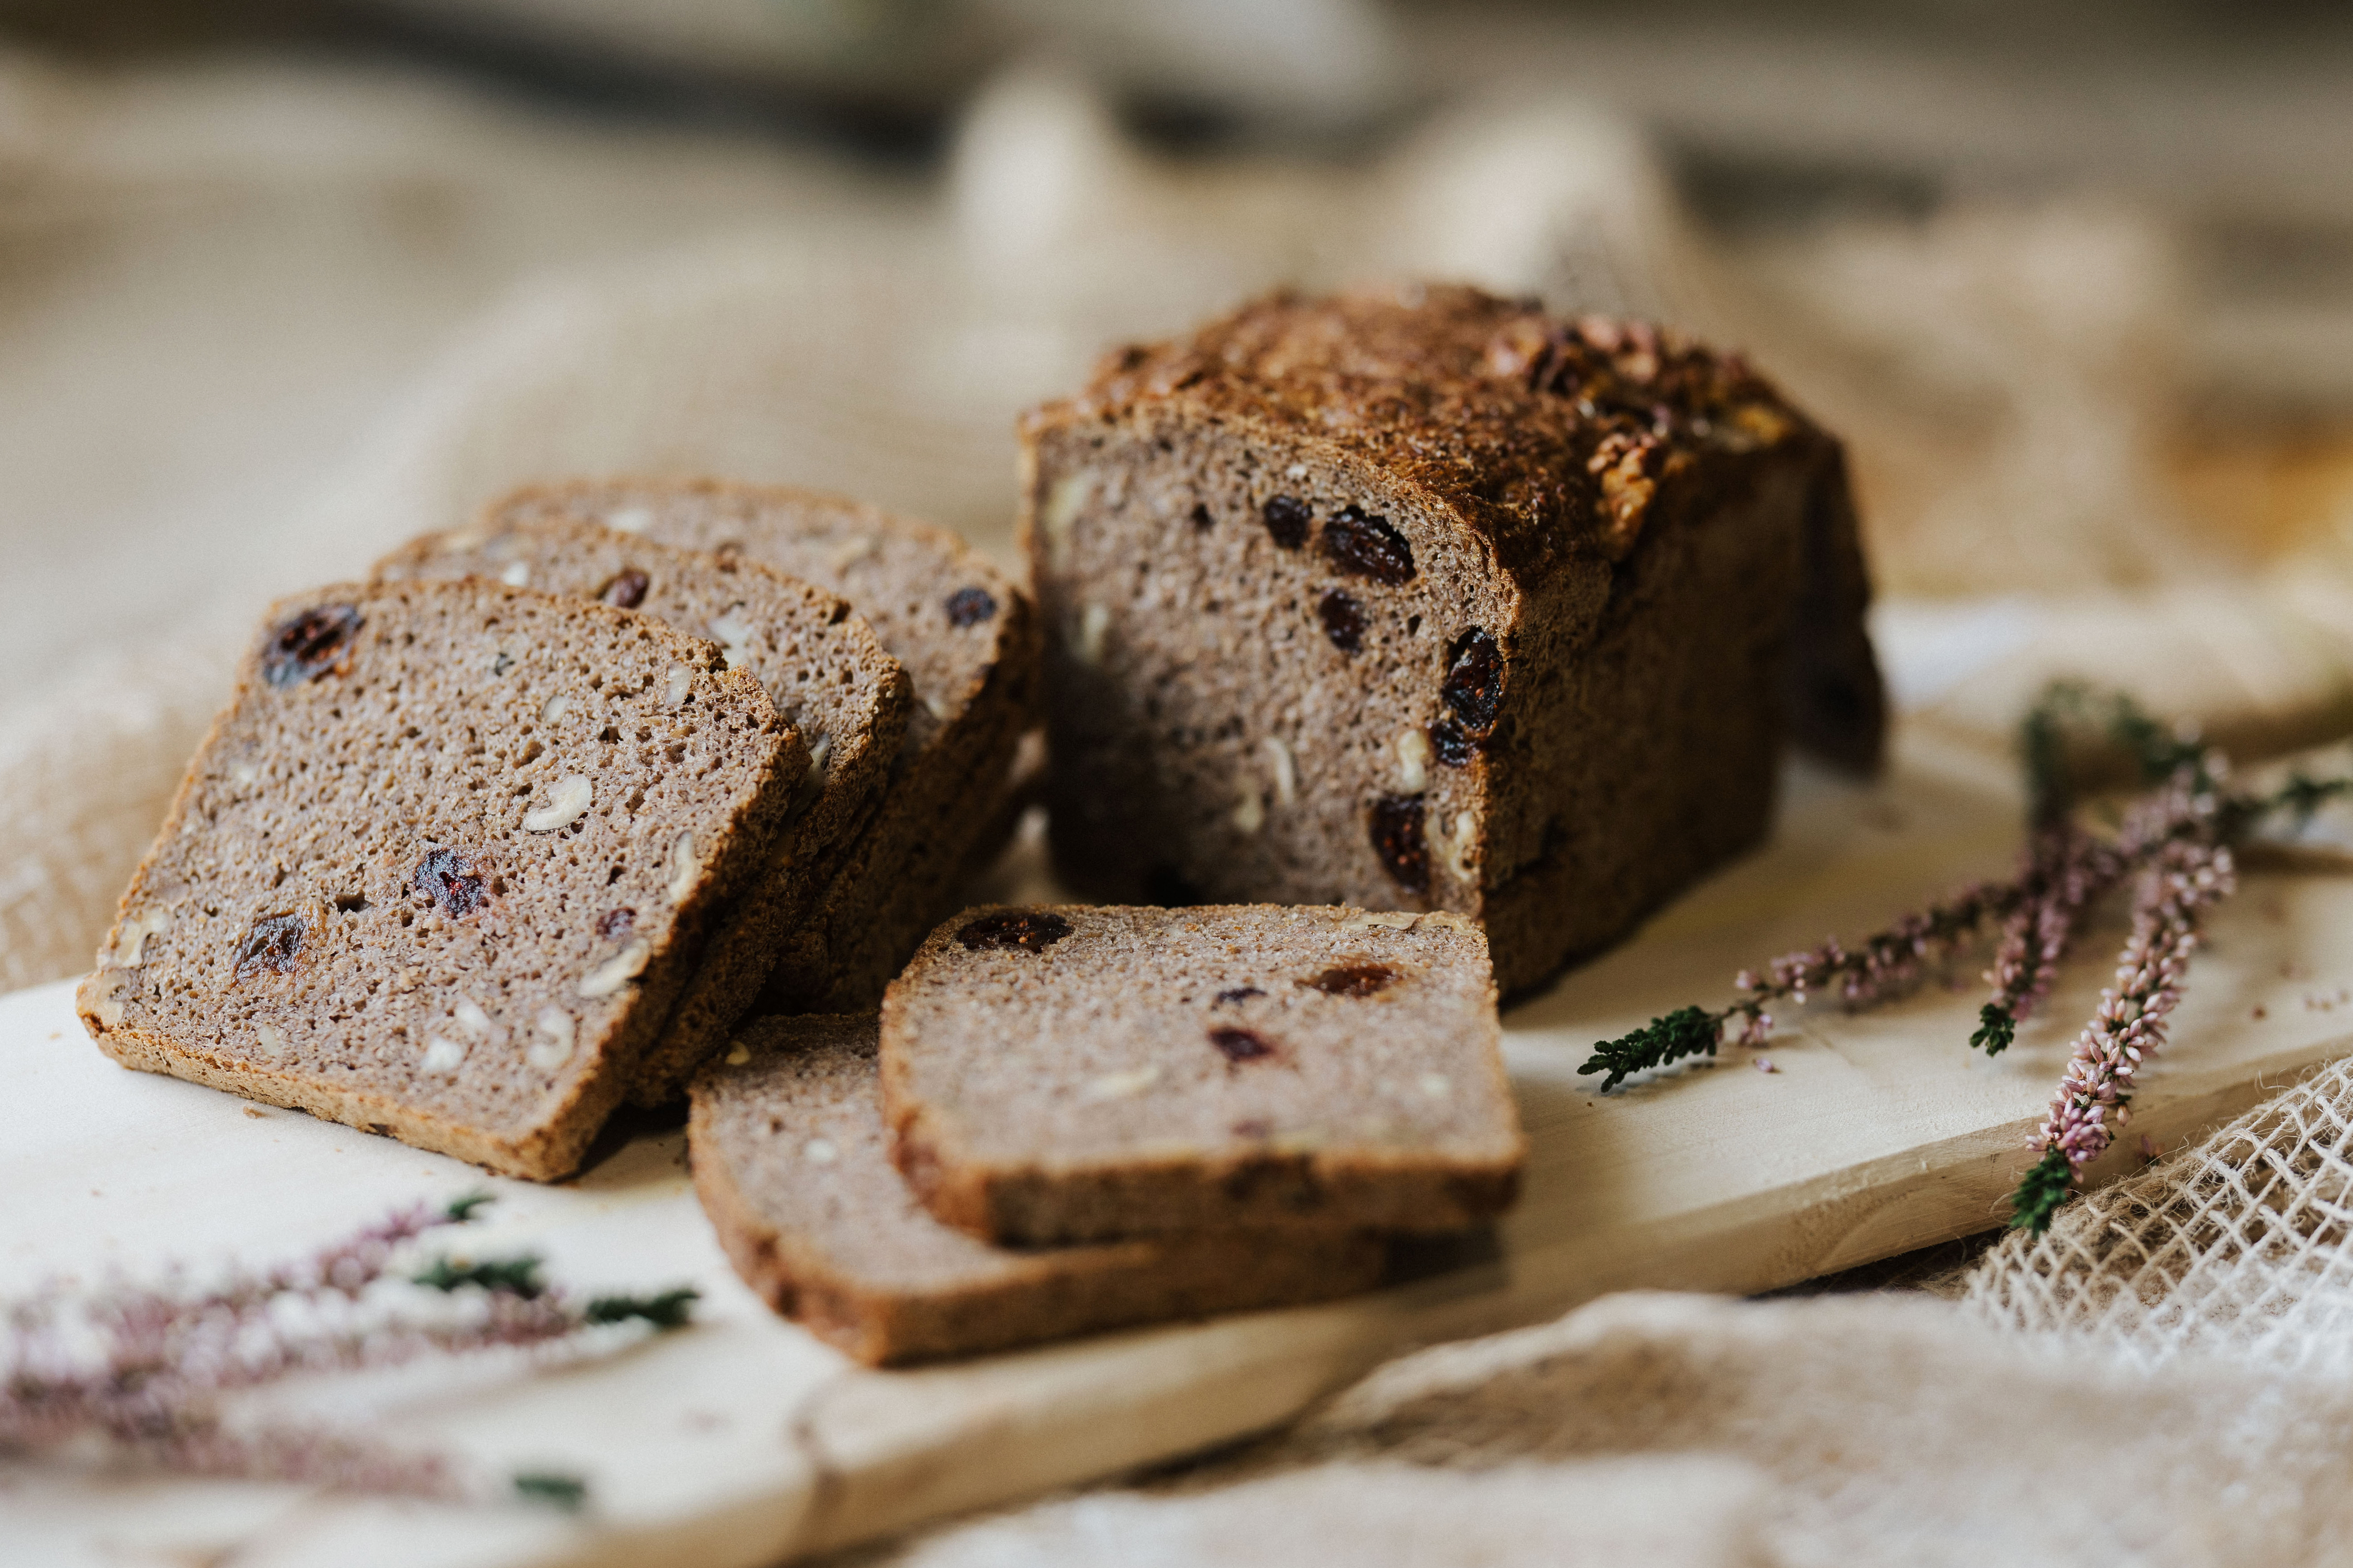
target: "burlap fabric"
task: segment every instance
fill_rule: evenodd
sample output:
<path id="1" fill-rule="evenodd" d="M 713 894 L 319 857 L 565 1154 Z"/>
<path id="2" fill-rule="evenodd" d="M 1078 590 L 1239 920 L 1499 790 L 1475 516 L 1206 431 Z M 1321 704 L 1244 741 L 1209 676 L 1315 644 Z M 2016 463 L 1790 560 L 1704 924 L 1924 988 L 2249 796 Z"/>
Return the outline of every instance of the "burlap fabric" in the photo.
<path id="1" fill-rule="evenodd" d="M 19 289 L 0 318 L 0 531 L 15 567 L 0 720 L 0 984 L 39 982 L 84 966 L 255 617 L 270 596 L 352 573 L 409 532 L 449 524 L 508 483 L 586 470 L 716 471 L 839 488 L 949 523 L 1007 552 L 1013 414 L 1075 381 L 1105 342 L 1163 330 L 1271 281 L 1439 271 L 1598 308 L 1654 310 L 1744 342 L 1858 446 L 1884 580 L 1897 589 L 2084 589 L 2091 601 L 1893 605 L 1892 628 L 1940 653 L 1900 670 L 1914 717 L 1999 742 L 2020 697 L 2054 669 L 2116 679 L 2250 746 L 2289 745 L 2341 725 L 2353 626 L 2337 563 L 2227 583 L 2149 499 L 2139 453 L 2163 380 L 2168 269 L 2127 214 L 1983 213 L 1846 251 L 1846 283 L 1801 308 L 1711 253 L 1632 137 L 1573 104 L 1490 105 L 1431 126 L 1370 167 L 1159 169 L 1123 144 L 1088 97 L 1049 76 L 1015 76 L 984 97 L 938 183 L 686 134 L 579 125 L 489 108 L 416 82 L 257 66 L 105 80 L 0 58 L 0 243 Z M 1610 1299 L 1548 1326 L 1406 1358 L 1261 1448 L 1148 1485 L 1050 1501 L 882 1550 L 902 1563 L 2322 1563 L 2353 1555 L 2345 1217 L 2353 1073 L 2339 1067 L 1983 1260 L 1957 1300 Z"/>
<path id="2" fill-rule="evenodd" d="M 915 1568 L 1120 1563 L 1678 1564 L 2315 1564 L 2353 1561 L 2353 1500 L 2340 1482 L 2353 1443 L 2347 1197 L 2353 1169 L 2353 1063 L 2336 1064 L 2191 1148 L 2076 1205 L 2040 1241 L 2010 1237 L 1956 1282 L 1959 1300 L 1892 1294 L 1745 1302 L 1655 1293 L 1609 1297 L 1551 1324 L 1401 1357 L 1280 1438 L 1148 1486 L 1102 1490 L 950 1528 L 855 1560 Z"/>

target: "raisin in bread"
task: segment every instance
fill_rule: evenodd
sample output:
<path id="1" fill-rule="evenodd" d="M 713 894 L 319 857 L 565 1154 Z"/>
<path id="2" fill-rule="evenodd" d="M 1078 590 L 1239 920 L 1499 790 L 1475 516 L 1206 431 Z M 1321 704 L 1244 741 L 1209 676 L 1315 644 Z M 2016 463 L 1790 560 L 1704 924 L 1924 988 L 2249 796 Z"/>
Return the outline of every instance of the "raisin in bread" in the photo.
<path id="1" fill-rule="evenodd" d="M 1485 923 L 1504 989 L 1515 992 L 1624 932 L 1641 913 L 1764 833 L 1785 735 L 1864 769 L 1880 752 L 1883 694 L 1862 620 L 1869 592 L 1839 447 L 1742 363 L 1643 326 L 1564 320 L 1466 288 L 1433 288 L 1316 300 L 1272 296 L 1177 340 L 1113 354 L 1084 394 L 1025 419 L 1023 526 L 1046 626 L 1054 858 L 1071 887 L 1105 900 L 1323 902 L 1464 912 Z"/>
<path id="2" fill-rule="evenodd" d="M 892 1163 L 878 1092 L 875 1019 L 871 1016 L 757 1019 L 724 1062 L 708 1067 L 694 1083 L 689 1137 L 694 1181 L 704 1208 L 738 1273 L 771 1304 L 860 1361 L 875 1365 L 988 1351 L 1109 1328 L 1326 1299 L 1376 1284 L 1386 1253 L 1379 1239 L 1355 1232 L 1216 1233 L 1056 1249 L 1006 1250 L 941 1224 L 923 1210 Z"/>
<path id="3" fill-rule="evenodd" d="M 725 669 L 722 649 L 635 613 L 475 580 L 332 586 L 279 606 L 191 767 L 77 1005 L 93 1038 L 124 1065 L 186 1078 L 390 1135 L 515 1175 L 548 1180 L 570 1173 L 652 1043 L 722 910 L 760 871 L 808 762 L 804 746 L 750 674 Z"/>
<path id="4" fill-rule="evenodd" d="M 747 559 L 681 549 L 584 522 L 543 519 L 425 536 L 387 557 L 375 570 L 380 581 L 476 575 L 640 610 L 684 631 L 719 640 L 730 664 L 756 677 L 809 750 L 811 773 L 763 877 L 736 901 L 639 1073 L 633 1094 L 649 1104 L 672 1096 L 747 1007 L 881 802 L 913 701 L 909 678 L 845 600 Z"/>
<path id="5" fill-rule="evenodd" d="M 849 1012 L 869 1007 L 929 929 L 955 909 L 965 865 L 987 856 L 979 837 L 1004 816 L 996 811 L 1020 734 L 1035 726 L 1040 637 L 1029 595 L 952 535 L 849 500 L 784 487 L 759 487 L 709 480 L 617 479 L 527 488 L 491 504 L 484 526 L 549 516 L 592 521 L 676 545 L 748 557 L 809 582 L 850 602 L 911 675 L 917 701 L 888 796 L 779 963 L 758 1003 L 764 1012 Z"/>
<path id="6" fill-rule="evenodd" d="M 949 1224 L 1003 1241 L 1050 1243 L 1246 1226 L 1312 1225 L 1424 1232 L 1462 1229 L 1500 1213 L 1514 1198 L 1525 1148 L 1500 1055 L 1495 994 L 1484 937 L 1461 916 L 1258 906 L 1166 909 L 1064 906 L 969 910 L 934 931 L 886 995 L 881 1016 L 881 1083 L 899 1165 L 933 1213 Z"/>

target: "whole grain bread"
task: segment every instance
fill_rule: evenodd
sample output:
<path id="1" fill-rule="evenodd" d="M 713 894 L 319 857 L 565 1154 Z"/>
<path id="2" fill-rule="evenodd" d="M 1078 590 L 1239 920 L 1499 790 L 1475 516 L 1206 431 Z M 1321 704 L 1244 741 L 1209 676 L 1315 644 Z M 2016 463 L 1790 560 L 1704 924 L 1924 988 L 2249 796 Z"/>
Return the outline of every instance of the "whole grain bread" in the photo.
<path id="1" fill-rule="evenodd" d="M 987 906 L 960 914 L 934 932 L 886 995 L 881 1016 L 881 1086 L 899 1166 L 932 1212 L 946 1223 L 1001 1241 L 1040 1244 L 1250 1226 L 1314 1225 L 1414 1232 L 1463 1229 L 1502 1212 L 1514 1198 L 1525 1148 L 1502 1063 L 1494 987 L 1483 935 L 1461 916 L 1269 906 L 1145 908 Z"/>
<path id="2" fill-rule="evenodd" d="M 734 902 L 633 1083 L 635 1097 L 652 1103 L 671 1095 L 745 1011 L 855 845 L 858 834 L 881 805 L 913 703 L 910 679 L 845 600 L 745 557 L 687 550 L 585 522 L 546 518 L 424 536 L 379 562 L 374 575 L 381 581 L 477 576 L 632 608 L 723 645 L 730 665 L 754 676 L 809 750 L 811 772 L 762 878 Z"/>
<path id="3" fill-rule="evenodd" d="M 1621 934 L 1645 911 L 1765 832 L 1786 735 L 1856 769 L 1875 765 L 1883 742 L 1883 691 L 1862 619 L 1870 594 L 1840 447 L 1738 360 L 1639 324 L 1566 320 L 1470 289 L 1431 287 L 1314 299 L 1268 297 L 1179 339 L 1113 354 L 1084 394 L 1024 420 L 1023 528 L 1047 628 L 1053 853 L 1068 885 L 1104 900 L 1323 902 L 1462 912 L 1485 923 L 1504 989 L 1515 992 Z"/>
<path id="4" fill-rule="evenodd" d="M 758 998 L 762 1012 L 854 1011 L 870 1006 L 925 932 L 954 908 L 962 868 L 975 855 L 1022 734 L 1036 725 L 1041 637 L 1029 595 L 951 534 L 846 499 L 796 489 L 702 480 L 622 478 L 525 488 L 491 504 L 482 526 L 493 530 L 525 519 L 554 517 L 595 522 L 664 542 L 760 561 L 849 600 L 912 677 L 916 701 L 887 799 L 837 872 Z"/>
<path id="5" fill-rule="evenodd" d="M 694 1180 L 704 1208 L 740 1275 L 773 1306 L 868 1365 L 971 1353 L 1139 1323 L 1328 1299 L 1376 1284 L 1386 1251 L 1378 1238 L 1346 1231 L 1207 1234 L 1065 1248 L 1018 1250 L 997 1247 L 939 1223 L 923 1208 L 892 1163 L 879 1096 L 873 1016 L 763 1018 L 747 1026 L 725 1063 L 713 1063 L 694 1080 L 689 1137 Z"/>
<path id="6" fill-rule="evenodd" d="M 349 1123 L 521 1176 L 550 1180 L 571 1173 L 653 1041 L 723 910 L 761 869 L 807 764 L 806 750 L 752 675 L 726 669 L 721 648 L 635 613 L 475 580 L 331 586 L 277 605 L 123 899 L 107 947 L 77 997 L 85 1027 L 115 1059 Z"/>

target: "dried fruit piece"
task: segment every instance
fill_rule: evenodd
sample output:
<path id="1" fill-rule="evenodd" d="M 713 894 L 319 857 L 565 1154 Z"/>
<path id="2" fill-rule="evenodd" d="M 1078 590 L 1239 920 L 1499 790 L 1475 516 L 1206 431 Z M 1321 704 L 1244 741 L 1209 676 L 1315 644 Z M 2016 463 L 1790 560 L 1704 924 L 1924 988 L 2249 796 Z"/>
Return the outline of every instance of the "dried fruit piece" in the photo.
<path id="1" fill-rule="evenodd" d="M 363 623 L 356 607 L 346 603 L 312 607 L 274 627 L 261 656 L 261 671 L 269 686 L 280 689 L 348 668 L 348 645 Z"/>
<path id="2" fill-rule="evenodd" d="M 264 917 L 254 921 L 237 946 L 234 963 L 234 976 L 240 982 L 266 969 L 282 974 L 293 971 L 307 938 L 307 925 L 301 916 L 289 913 Z"/>
<path id="3" fill-rule="evenodd" d="M 596 596 L 602 603 L 623 608 L 637 608 L 643 601 L 649 586 L 649 579 L 643 571 L 634 568 L 625 568 L 604 584 L 598 591 Z"/>
<path id="4" fill-rule="evenodd" d="M 1326 969 L 1301 984 L 1327 994 L 1357 997 L 1374 995 L 1401 978 L 1400 971 L 1385 963 L 1367 962 L 1361 963 L 1334 966 Z"/>
<path id="5" fill-rule="evenodd" d="M 1319 604 L 1317 613 L 1328 639 L 1342 651 L 1352 654 L 1361 651 L 1365 620 L 1361 606 L 1345 593 L 1335 589 L 1325 592 Z"/>
<path id="6" fill-rule="evenodd" d="M 1466 734 L 1452 719 L 1441 721 L 1431 728 L 1430 734 L 1434 752 L 1441 763 L 1452 767 L 1465 767 L 1482 751 L 1482 743 L 1479 739 Z"/>
<path id="7" fill-rule="evenodd" d="M 608 941 L 616 941 L 628 934 L 634 928 L 635 910 L 629 907 L 617 907 L 607 911 L 597 921 L 596 928 L 600 937 Z"/>
<path id="8" fill-rule="evenodd" d="M 1189 520 L 1197 531 L 1207 531 L 1213 527 L 1213 519 L 1205 505 L 1197 503 L 1191 511 Z"/>
<path id="9" fill-rule="evenodd" d="M 473 858 L 462 851 L 448 847 L 437 847 L 427 851 L 412 873 L 411 887 L 431 900 L 446 915 L 460 919 L 477 912 L 489 900 L 484 881 Z"/>
<path id="10" fill-rule="evenodd" d="M 1276 1047 L 1272 1042 L 1254 1030 L 1234 1026 L 1219 1026 L 1208 1030 L 1208 1040 L 1233 1065 L 1269 1058 L 1276 1055 Z"/>
<path id="11" fill-rule="evenodd" d="M 1410 582 L 1417 572 L 1409 541 L 1383 517 L 1366 514 L 1354 505 L 1344 508 L 1325 528 L 1323 550 L 1331 563 L 1343 573 L 1393 587 Z"/>
<path id="12" fill-rule="evenodd" d="M 1483 738 L 1494 726 L 1506 679 L 1505 663 L 1497 641 L 1482 628 L 1473 626 L 1457 637 L 1449 653 L 1449 669 L 1441 687 L 1441 698 L 1470 735 Z"/>
<path id="13" fill-rule="evenodd" d="M 956 933 L 963 945 L 970 951 L 1017 949 L 1036 953 L 1071 933 L 1071 927 L 1064 918 L 1050 912 L 1016 910 L 987 915 L 969 922 Z"/>
<path id="14" fill-rule="evenodd" d="M 962 628 L 987 622 L 998 612 L 996 599 L 986 589 L 976 586 L 968 586 L 956 591 L 945 602 L 946 615 L 952 626 Z"/>
<path id="15" fill-rule="evenodd" d="M 1403 891 L 1418 895 L 1426 893 L 1430 885 L 1430 861 L 1425 837 L 1423 801 L 1420 796 L 1387 795 L 1376 800 L 1369 812 L 1370 840 L 1386 871 Z"/>
<path id="16" fill-rule="evenodd" d="M 1312 521 L 1312 512 L 1305 503 L 1293 497 L 1280 495 L 1270 499 L 1262 507 L 1262 518 L 1270 536 L 1278 546 L 1285 550 L 1299 550 L 1306 542 Z"/>

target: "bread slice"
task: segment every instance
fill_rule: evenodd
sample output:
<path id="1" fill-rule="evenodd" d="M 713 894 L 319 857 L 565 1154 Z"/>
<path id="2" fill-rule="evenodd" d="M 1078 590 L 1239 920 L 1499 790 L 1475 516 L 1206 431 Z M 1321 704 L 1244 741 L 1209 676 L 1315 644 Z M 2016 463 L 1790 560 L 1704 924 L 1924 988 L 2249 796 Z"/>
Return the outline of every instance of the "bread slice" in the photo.
<path id="1" fill-rule="evenodd" d="M 935 1216 L 1000 1242 L 1050 1243 L 1248 1226 L 1314 1225 L 1413 1232 L 1460 1230 L 1499 1214 L 1514 1199 L 1525 1148 L 1502 1063 L 1494 988 L 1483 935 L 1462 917 L 1266 906 L 1183 909 L 987 906 L 960 914 L 934 931 L 885 997 L 881 1031 L 882 1093 L 901 1168 Z"/>
<path id="2" fill-rule="evenodd" d="M 847 500 L 785 487 L 760 487 L 710 480 L 617 479 L 527 488 L 491 504 L 484 519 L 492 530 L 528 518 L 558 517 L 592 521 L 676 545 L 743 556 L 777 568 L 850 601 L 911 675 L 917 701 L 888 797 L 822 895 L 797 946 L 778 963 L 758 1002 L 763 1012 L 848 1012 L 873 1006 L 886 983 L 934 924 L 954 910 L 963 867 L 973 858 L 1023 732 L 1036 725 L 1040 637 L 1029 595 L 949 533 Z"/>
<path id="3" fill-rule="evenodd" d="M 1084 394 L 1025 420 L 1023 528 L 1047 628 L 1053 855 L 1068 885 L 1103 900 L 1322 902 L 1460 912 L 1482 921 L 1507 994 L 1622 934 L 1641 915 L 1766 831 L 1785 736 L 1867 770 L 1882 747 L 1882 689 L 1863 619 L 1870 594 L 1840 447 L 1742 363 L 1641 325 L 1562 318 L 1470 289 L 1431 287 L 1318 299 L 1274 295 L 1176 340 L 1113 354 Z"/>
<path id="4" fill-rule="evenodd" d="M 761 868 L 808 763 L 805 747 L 751 675 L 725 668 L 722 649 L 639 614 L 477 581 L 337 585 L 277 605 L 132 882 L 77 1007 L 94 1039 L 114 1058 L 385 1133 L 510 1174 L 552 1180 L 574 1170 L 671 1007 L 717 915 Z"/>
<path id="5" fill-rule="evenodd" d="M 690 551 L 576 521 L 541 519 L 424 536 L 385 558 L 375 570 L 378 580 L 480 576 L 637 609 L 689 633 L 720 640 L 731 665 L 756 677 L 785 719 L 798 730 L 813 761 L 791 825 L 780 837 L 764 874 L 732 908 L 635 1080 L 637 1098 L 652 1103 L 673 1093 L 745 1011 L 881 803 L 913 700 L 908 676 L 844 600 L 749 559 Z"/>
<path id="6" fill-rule="evenodd" d="M 988 1351 L 1114 1327 L 1327 1299 L 1377 1284 L 1386 1247 L 1364 1233 L 1210 1234 L 1048 1250 L 1001 1249 L 941 1224 L 923 1210 L 891 1163 L 876 1076 L 876 1020 L 871 1016 L 756 1019 L 723 1064 L 712 1064 L 694 1081 L 689 1136 L 694 1180 L 704 1208 L 740 1275 L 772 1305 L 862 1363 L 877 1365 Z"/>

